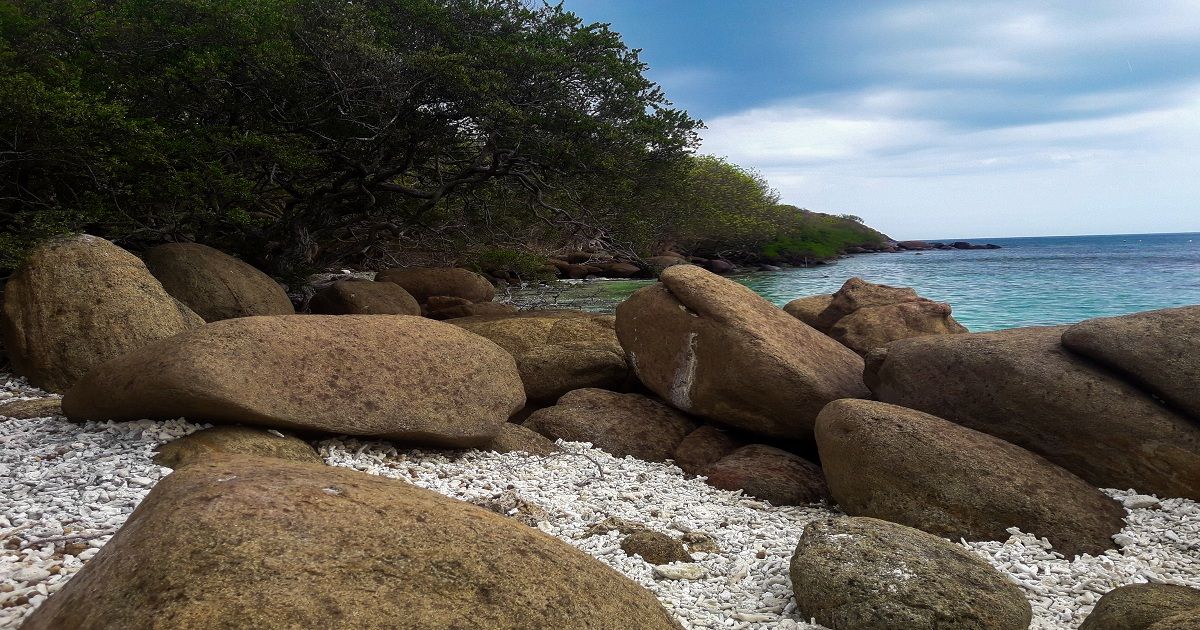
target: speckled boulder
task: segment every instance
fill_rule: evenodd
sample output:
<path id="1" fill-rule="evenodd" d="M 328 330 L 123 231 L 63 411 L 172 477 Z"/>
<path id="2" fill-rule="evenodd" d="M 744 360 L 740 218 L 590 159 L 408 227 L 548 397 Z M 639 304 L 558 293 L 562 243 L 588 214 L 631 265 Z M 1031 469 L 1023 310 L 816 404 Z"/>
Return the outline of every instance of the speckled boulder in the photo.
<path id="1" fill-rule="evenodd" d="M 581 442 L 590 442 L 596 447 L 618 457 L 630 456 L 649 461 L 664 461 L 672 456 L 677 446 L 696 426 L 687 416 L 657 400 L 637 394 L 625 394 L 590 388 L 571 391 L 560 399 L 556 405 L 535 411 L 525 422 L 525 426 L 552 439 Z"/>
<path id="2" fill-rule="evenodd" d="M 551 403 L 570 391 L 583 388 L 623 389 L 630 376 L 629 366 L 614 329 L 614 317 L 606 315 L 574 315 L 522 313 L 512 317 L 504 315 L 474 317 L 448 320 L 453 324 L 490 340 L 511 353 L 516 360 L 529 402 L 537 404 Z"/>
<path id="3" fill-rule="evenodd" d="M 1128 489 L 1169 497 L 1200 498 L 1200 426 L 1158 402 L 1131 384 L 1065 350 L 1059 342 L 1065 327 L 1034 327 L 983 333 L 920 337 L 897 341 L 868 357 L 867 378 L 879 400 L 923 411 L 1008 441 L 1040 455 L 1098 487 Z"/>
<path id="4" fill-rule="evenodd" d="M 0 333 L 14 373 L 28 378 L 30 384 L 54 392 L 63 392 L 97 365 L 162 338 L 199 327 L 205 323 L 198 315 L 168 294 L 139 258 L 102 238 L 84 235 L 52 241 L 33 250 L 4 287 L 3 306 L 0 310 Z"/>
<path id="5" fill-rule="evenodd" d="M 787 303 L 783 308 L 785 312 L 813 327 L 817 328 L 820 314 L 828 308 L 833 298 L 833 294 L 821 294 L 794 299 Z"/>
<path id="6" fill-rule="evenodd" d="M 340 280 L 325 287 L 313 296 L 309 304 L 309 310 L 314 314 L 343 315 L 352 314 L 421 315 L 421 307 L 411 295 L 400 286 L 392 283 L 363 280 Z"/>
<path id="7" fill-rule="evenodd" d="M 555 453 L 561 450 L 554 442 L 542 435 L 523 426 L 508 422 L 503 425 L 495 438 L 486 446 L 481 449 L 502 453 L 523 452 L 532 455 L 547 455 Z"/>
<path id="8" fill-rule="evenodd" d="M 1077 630 L 1146 630 L 1158 622 L 1189 611 L 1200 611 L 1200 589 L 1183 586 L 1151 583 L 1126 585 L 1113 589 L 1104 595 Z M 1200 625 L 1183 627 L 1196 628 Z"/>
<path id="9" fill-rule="evenodd" d="M 153 459 L 158 465 L 174 469 L 193 463 L 210 461 L 215 457 L 230 455 L 242 455 L 266 458 L 266 457 L 319 464 L 323 462 L 311 445 L 293 436 L 278 435 L 262 429 L 239 426 L 216 426 L 196 432 L 161 445 Z"/>
<path id="10" fill-rule="evenodd" d="M 0 418 L 21 419 L 27 419 L 49 417 L 62 415 L 61 398 L 36 398 L 38 399 L 18 400 L 4 403 L 0 403 Z"/>
<path id="11" fill-rule="evenodd" d="M 377 274 L 375 280 L 382 282 L 390 282 L 400 285 L 421 304 L 428 302 L 430 297 L 437 296 L 459 297 L 474 303 L 491 301 L 495 295 L 495 288 L 485 277 L 465 269 L 446 267 L 444 268 L 399 268 L 382 271 Z"/>
<path id="12" fill-rule="evenodd" d="M 495 436 L 510 415 L 524 405 L 524 392 L 512 356 L 494 344 L 455 326 L 418 317 L 391 315 L 297 315 L 229 319 L 141 348 L 97 367 L 64 396 L 63 407 L 69 419 L 116 420 L 186 417 L 194 421 L 244 424 L 327 433 L 383 437 L 405 443 L 455 447 L 485 446 Z"/>
<path id="13" fill-rule="evenodd" d="M 793 557 L 790 570 L 798 611 L 805 618 L 813 617 L 825 627 L 861 630 L 893 630 L 901 628 L 936 628 L 940 630 L 1027 630 L 1032 620 L 1032 608 L 1019 587 L 979 557 L 949 541 L 906 526 L 870 518 L 852 517 L 817 521 L 807 524 Z"/>
<path id="14" fill-rule="evenodd" d="M 1094 360 L 1128 376 L 1135 382 L 1200 422 L 1200 305 L 1180 308 L 1157 310 L 1118 317 L 1091 319 L 1067 328 L 1062 335 L 1063 346 L 1075 353 Z"/>
<path id="15" fill-rule="evenodd" d="M 727 490 L 741 490 L 754 497 L 766 500 L 776 505 L 803 505 L 828 500 L 830 496 L 822 471 L 817 465 L 787 451 L 761 444 L 753 444 L 739 448 L 701 471 L 711 486 Z"/>
<path id="16" fill-rule="evenodd" d="M 1098 555 L 1115 546 L 1111 537 L 1123 528 L 1125 511 L 1121 505 L 1075 475 L 1016 445 L 921 412 L 875 401 L 843 400 L 830 403 L 817 418 L 816 437 L 825 476 L 834 499 L 848 515 L 867 516 L 904 524 L 954 540 L 1007 540 L 1011 526 L 1050 540 L 1056 550 L 1069 557 L 1083 553 Z"/>
<path id="17" fill-rule="evenodd" d="M 672 457 L 678 467 L 688 474 L 701 475 L 706 468 L 744 445 L 741 440 L 731 435 L 728 431 L 712 425 L 704 425 L 687 434 L 675 449 Z"/>
<path id="18" fill-rule="evenodd" d="M 230 457 L 183 467 L 157 484 L 118 532 L 68 584 L 27 618 L 26 630 L 73 628 L 172 629 L 245 628 L 348 628 L 418 630 L 568 628 L 596 630 L 679 630 L 680 626 L 649 591 L 572 546 L 517 521 L 400 481 L 335 467 L 270 459 Z"/>
<path id="19" fill-rule="evenodd" d="M 811 440 L 813 423 L 819 410 L 831 400 L 869 396 L 862 379 L 862 360 L 858 355 L 788 314 L 744 286 L 693 265 L 681 265 L 664 270 L 658 284 L 640 289 L 617 308 L 617 334 L 641 382 L 675 407 L 722 424 L 771 437 Z"/>
<path id="20" fill-rule="evenodd" d="M 294 313 L 293 305 L 281 286 L 265 273 L 246 263 L 211 247 L 195 243 L 170 243 L 151 248 L 145 252 L 146 264 L 152 274 L 158 279 L 169 294 L 188 306 L 208 322 L 239 317 L 263 315 L 286 315 Z"/>

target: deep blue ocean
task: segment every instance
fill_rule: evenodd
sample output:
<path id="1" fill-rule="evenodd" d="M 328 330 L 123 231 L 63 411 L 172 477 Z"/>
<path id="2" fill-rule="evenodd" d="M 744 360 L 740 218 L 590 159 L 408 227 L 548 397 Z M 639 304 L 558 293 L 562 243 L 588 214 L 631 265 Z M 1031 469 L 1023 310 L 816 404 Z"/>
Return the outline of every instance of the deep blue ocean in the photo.
<path id="1" fill-rule="evenodd" d="M 845 280 L 855 275 L 875 283 L 913 287 L 923 296 L 952 304 L 955 318 L 974 332 L 1014 327 L 1071 323 L 1094 317 L 1200 303 L 1200 233 L 973 239 L 927 239 L 945 243 L 960 240 L 1001 245 L 1001 250 L 959 250 L 853 255 L 827 266 L 743 274 L 732 277 L 780 306 L 797 297 L 836 291 Z M 573 284 L 558 296 L 557 306 L 609 312 L 627 295 L 649 281 L 600 281 Z"/>

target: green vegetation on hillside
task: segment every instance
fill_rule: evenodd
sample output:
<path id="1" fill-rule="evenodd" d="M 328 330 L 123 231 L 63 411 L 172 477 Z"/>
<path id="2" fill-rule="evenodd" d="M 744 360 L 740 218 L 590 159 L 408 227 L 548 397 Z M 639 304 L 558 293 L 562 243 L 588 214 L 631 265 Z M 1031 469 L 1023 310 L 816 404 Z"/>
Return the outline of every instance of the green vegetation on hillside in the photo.
<path id="1" fill-rule="evenodd" d="M 605 24 L 586 24 L 565 9 L 513 0 L 366 0 L 349 4 L 315 0 L 13 0 L 0 5 L 0 275 L 13 267 L 30 245 L 55 234 L 87 230 L 136 250 L 163 241 L 196 240 L 233 252 L 277 275 L 294 275 L 329 265 L 373 264 L 408 249 L 462 253 L 462 263 L 508 252 L 542 251 L 581 243 L 636 257 L 671 246 L 699 254 L 778 258 L 832 255 L 847 245 L 873 243 L 883 237 L 854 222 L 786 207 L 760 177 L 721 160 L 692 155 L 701 123 L 671 105 L 659 87 L 644 77 L 646 66 Z M 530 268 L 528 257 L 511 261 Z"/>

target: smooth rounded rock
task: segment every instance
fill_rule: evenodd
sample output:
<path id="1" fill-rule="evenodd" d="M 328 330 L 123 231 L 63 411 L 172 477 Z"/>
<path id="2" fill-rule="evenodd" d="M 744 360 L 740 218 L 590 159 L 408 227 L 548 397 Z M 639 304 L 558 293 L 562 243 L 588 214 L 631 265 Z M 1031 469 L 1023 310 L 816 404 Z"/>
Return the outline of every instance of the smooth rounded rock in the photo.
<path id="1" fill-rule="evenodd" d="M 817 328 L 820 314 L 828 308 L 833 298 L 833 294 L 821 294 L 794 299 L 787 303 L 783 308 L 785 312 L 813 327 Z"/>
<path id="2" fill-rule="evenodd" d="M 830 403 L 817 418 L 816 437 L 823 469 L 833 498 L 848 515 L 871 517 L 896 522 L 954 540 L 1007 540 L 1010 527 L 1050 540 L 1056 550 L 1069 557 L 1083 553 L 1096 555 L 1115 547 L 1111 537 L 1123 528 L 1125 511 L 1121 505 L 1075 475 L 1018 446 L 922 412 L 875 401 L 843 400 Z"/>
<path id="3" fill-rule="evenodd" d="M 1059 342 L 1065 327 L 1037 327 L 994 332 L 922 337 L 900 340 L 869 356 L 867 375 L 878 400 L 917 409 L 1008 441 L 1038 454 L 1100 488 L 1131 489 L 1164 497 L 1200 498 L 1200 426 L 1164 406 L 1134 386 L 1066 351 Z"/>
<path id="4" fill-rule="evenodd" d="M 198 422 L 235 423 L 327 433 L 389 438 L 406 443 L 456 447 L 483 446 L 491 440 L 510 415 L 524 405 L 524 392 L 512 356 L 494 344 L 455 326 L 418 317 L 391 315 L 295 315 L 228 319 L 147 346 L 99 366 L 67 393 L 62 404 L 69 419 L 91 420 L 169 419 L 183 416 Z"/>
<path id="5" fill-rule="evenodd" d="M 649 591 L 572 546 L 517 521 L 403 482 L 338 467 L 242 457 L 184 466 L 158 483 L 117 533 L 73 578 L 26 620 L 25 630 L 72 628 L 177 629 L 240 628 L 346 628 L 418 630 L 572 628 L 595 630 L 679 630 L 679 626 Z"/>
<path id="6" fill-rule="evenodd" d="M 230 455 L 242 455 L 265 458 L 266 457 L 319 464 L 323 462 L 311 445 L 295 437 L 275 434 L 262 429 L 239 426 L 216 426 L 196 432 L 164 444 L 159 447 L 153 461 L 161 466 L 174 469 L 193 463 L 210 461 L 215 457 Z"/>
<path id="7" fill-rule="evenodd" d="M 38 398 L 36 399 L 22 400 L 0 403 L 0 418 L 21 419 L 29 419 L 58 416 L 62 415 L 61 398 Z"/>
<path id="8" fill-rule="evenodd" d="M 693 562 L 694 560 L 682 542 L 666 534 L 648 529 L 644 529 L 628 534 L 621 542 L 621 549 L 629 556 L 638 555 L 646 562 L 655 565 L 661 565 L 673 562 Z"/>
<path id="9" fill-rule="evenodd" d="M 677 446 L 696 426 L 687 416 L 652 398 L 633 393 L 625 394 L 591 388 L 572 391 L 560 398 L 556 405 L 535 411 L 523 425 L 552 439 L 580 442 L 591 442 L 593 446 L 618 457 L 630 456 L 649 461 L 664 461 L 672 456 Z"/>
<path id="10" fill-rule="evenodd" d="M 862 379 L 862 359 L 853 352 L 791 316 L 742 285 L 692 265 L 671 267 L 662 273 L 660 283 L 639 290 L 617 307 L 617 334 L 639 378 L 650 389 L 676 407 L 722 424 L 771 437 L 811 440 L 813 423 L 819 410 L 833 399 L 869 396 Z"/>
<path id="11" fill-rule="evenodd" d="M 865 355 L 872 349 L 885 346 L 894 341 L 907 338 L 934 335 L 961 334 L 969 331 L 951 317 L 951 308 L 949 304 L 923 300 L 892 305 L 862 308 L 841 318 L 829 328 L 828 335 L 861 355 Z"/>
<path id="12" fill-rule="evenodd" d="M 484 449 L 501 453 L 522 452 L 532 455 L 550 455 L 561 450 L 554 442 L 539 433 L 520 425 L 508 422 L 502 425 L 498 434 Z"/>
<path id="13" fill-rule="evenodd" d="M 1091 319 L 1069 327 L 1062 333 L 1062 343 L 1070 351 L 1098 362 L 1128 376 L 1135 382 L 1200 422 L 1200 305 L 1180 308 L 1158 310 L 1117 317 Z"/>
<path id="14" fill-rule="evenodd" d="M 1145 630 L 1160 621 L 1191 610 L 1200 610 L 1200 589 L 1176 585 L 1148 583 L 1126 585 L 1114 589 L 1103 595 L 1078 630 Z"/>
<path id="15" fill-rule="evenodd" d="M 314 314 L 343 315 L 351 314 L 420 315 L 421 309 L 415 298 L 397 284 L 364 280 L 339 280 L 325 287 L 315 294 L 309 304 L 309 310 Z"/>
<path id="16" fill-rule="evenodd" d="M 946 540 L 906 526 L 870 518 L 851 517 L 814 521 L 806 526 L 791 562 L 790 573 L 798 611 L 805 618 L 813 617 L 821 624 L 833 629 L 892 630 L 903 628 L 937 628 L 941 630 L 1026 630 L 1032 621 L 1032 608 L 1019 587 L 976 555 Z"/>
<path id="17" fill-rule="evenodd" d="M 442 268 L 399 268 L 382 271 L 377 274 L 375 280 L 382 282 L 390 282 L 400 285 L 421 304 L 428 302 L 429 298 L 435 296 L 459 297 L 474 303 L 491 301 L 495 295 L 495 287 L 484 277 L 468 270 L 459 268 L 446 267 Z"/>
<path id="18" fill-rule="evenodd" d="M 263 315 L 286 315 L 295 313 L 292 303 L 280 285 L 269 276 L 249 264 L 211 247 L 196 243 L 168 243 L 151 248 L 145 252 L 146 265 L 168 293 L 189 307 L 208 322 L 240 317 Z"/>
<path id="19" fill-rule="evenodd" d="M 830 496 L 822 471 L 817 465 L 787 451 L 761 444 L 751 444 L 740 448 L 703 469 L 702 474 L 706 476 L 708 485 L 727 490 L 741 490 L 750 495 L 770 502 L 776 505 L 803 505 L 828 500 Z"/>
<path id="20" fill-rule="evenodd" d="M 713 425 L 704 425 L 687 434 L 676 448 L 672 456 L 677 466 L 685 472 L 694 475 L 701 475 L 706 468 L 744 445 L 740 439 L 734 437 L 727 431 Z"/>
<path id="21" fill-rule="evenodd" d="M 614 329 L 614 317 L 606 315 L 554 315 L 542 316 L 522 313 L 513 318 L 504 315 L 475 317 L 449 320 L 453 324 L 492 341 L 512 354 L 516 360 L 525 388 L 527 398 L 531 403 L 546 404 L 573 390 L 584 388 L 623 389 L 630 376 L 629 365 Z"/>
<path id="22" fill-rule="evenodd" d="M 14 373 L 26 377 L 31 385 L 54 392 L 63 392 L 95 366 L 154 341 L 199 327 L 205 322 L 198 315 L 171 296 L 136 256 L 99 237 L 83 235 L 51 241 L 33 250 L 4 287 L 3 306 L 0 310 L 0 334 Z"/>

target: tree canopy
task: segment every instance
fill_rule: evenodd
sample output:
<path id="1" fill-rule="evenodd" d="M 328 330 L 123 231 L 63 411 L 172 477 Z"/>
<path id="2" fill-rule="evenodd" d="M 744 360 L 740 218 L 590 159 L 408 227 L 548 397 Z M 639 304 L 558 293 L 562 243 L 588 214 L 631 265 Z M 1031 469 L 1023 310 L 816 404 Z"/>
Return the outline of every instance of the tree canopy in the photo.
<path id="1" fill-rule="evenodd" d="M 801 244 L 787 228 L 806 213 L 782 207 L 762 177 L 716 158 L 693 156 L 701 123 L 670 104 L 660 87 L 645 77 L 646 65 L 606 24 L 587 24 L 561 6 L 508 0 L 10 0 L 0 4 L 0 272 L 13 267 L 28 246 L 50 235 L 84 230 L 137 249 L 162 241 L 198 241 L 230 251 L 277 275 L 299 274 L 328 264 L 354 264 L 399 243 L 510 246 L 584 240 L 636 254 L 667 246 L 757 252 L 783 237 Z"/>

